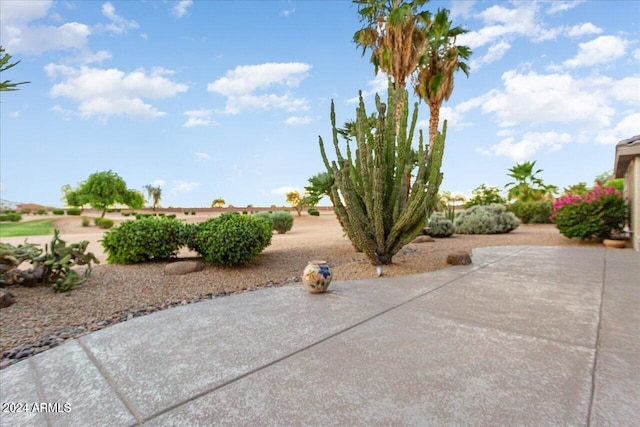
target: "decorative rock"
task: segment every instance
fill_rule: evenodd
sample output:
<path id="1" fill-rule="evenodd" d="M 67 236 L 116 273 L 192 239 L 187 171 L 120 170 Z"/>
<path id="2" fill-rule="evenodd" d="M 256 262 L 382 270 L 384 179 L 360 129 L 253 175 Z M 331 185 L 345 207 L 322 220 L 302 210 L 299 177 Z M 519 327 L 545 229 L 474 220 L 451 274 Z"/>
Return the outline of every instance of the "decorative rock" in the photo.
<path id="1" fill-rule="evenodd" d="M 165 266 L 165 274 L 170 275 L 182 275 L 200 271 L 205 268 L 205 263 L 198 261 L 180 261 L 170 263 Z"/>
<path id="2" fill-rule="evenodd" d="M 412 241 L 412 243 L 427 243 L 436 241 L 431 237 L 426 235 L 421 235 Z"/>
<path id="3" fill-rule="evenodd" d="M 11 293 L 8 291 L 4 289 L 0 289 L 0 308 L 3 308 L 8 307 L 16 302 L 15 300 L 15 296 Z"/>
<path id="4" fill-rule="evenodd" d="M 447 263 L 453 265 L 467 265 L 472 263 L 471 257 L 469 253 L 464 251 L 452 253 L 447 256 Z"/>

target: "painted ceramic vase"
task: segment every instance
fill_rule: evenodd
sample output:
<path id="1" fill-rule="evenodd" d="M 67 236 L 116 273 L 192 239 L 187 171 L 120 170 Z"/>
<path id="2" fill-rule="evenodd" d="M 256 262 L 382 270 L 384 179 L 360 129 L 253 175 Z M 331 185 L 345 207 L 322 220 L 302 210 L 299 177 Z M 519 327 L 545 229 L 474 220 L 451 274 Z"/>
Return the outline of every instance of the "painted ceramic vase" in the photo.
<path id="1" fill-rule="evenodd" d="M 332 278 L 330 270 L 325 261 L 314 260 L 309 262 L 305 268 L 302 277 L 303 282 L 310 293 L 321 293 L 325 292 L 331 282 Z"/>

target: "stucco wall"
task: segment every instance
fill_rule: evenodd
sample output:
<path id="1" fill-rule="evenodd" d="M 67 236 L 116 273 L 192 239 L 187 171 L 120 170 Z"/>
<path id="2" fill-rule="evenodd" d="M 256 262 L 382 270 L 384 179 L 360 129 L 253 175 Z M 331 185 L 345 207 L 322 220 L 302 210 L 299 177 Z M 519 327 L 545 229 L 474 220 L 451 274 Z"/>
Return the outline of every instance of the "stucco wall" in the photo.
<path id="1" fill-rule="evenodd" d="M 629 201 L 630 205 L 631 223 L 631 230 L 633 234 L 633 246 L 636 251 L 640 251 L 640 170 L 640 157 L 636 156 L 630 163 L 625 174 L 625 199 Z"/>

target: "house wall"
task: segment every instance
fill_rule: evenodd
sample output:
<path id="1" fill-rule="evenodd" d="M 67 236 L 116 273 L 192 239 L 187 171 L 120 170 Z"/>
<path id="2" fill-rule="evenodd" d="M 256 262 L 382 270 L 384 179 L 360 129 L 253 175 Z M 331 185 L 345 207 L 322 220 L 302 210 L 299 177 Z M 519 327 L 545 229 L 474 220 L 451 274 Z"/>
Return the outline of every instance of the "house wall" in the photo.
<path id="1" fill-rule="evenodd" d="M 634 250 L 640 251 L 640 156 L 635 156 L 630 163 L 625 174 L 625 199 L 629 201 L 630 210 L 631 226 L 633 245 Z"/>

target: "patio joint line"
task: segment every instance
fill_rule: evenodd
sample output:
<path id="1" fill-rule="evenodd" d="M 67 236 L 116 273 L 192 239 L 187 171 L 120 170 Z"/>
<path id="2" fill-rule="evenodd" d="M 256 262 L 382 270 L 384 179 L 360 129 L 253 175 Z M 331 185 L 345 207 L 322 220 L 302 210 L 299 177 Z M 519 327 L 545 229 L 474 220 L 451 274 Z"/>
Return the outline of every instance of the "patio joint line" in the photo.
<path id="1" fill-rule="evenodd" d="M 306 346 L 238 376 L 230 379 L 224 382 L 194 395 L 185 400 L 170 406 L 151 415 L 143 420 L 143 425 L 156 418 L 207 395 L 243 379 L 249 376 L 275 365 L 296 355 L 304 352 L 342 334 L 358 327 L 387 313 L 410 303 L 445 287 L 460 279 L 476 272 L 488 266 L 520 253 L 530 248 L 529 246 L 521 247 L 517 250 L 469 271 L 463 272 L 457 277 L 446 282 L 437 287 L 413 297 L 405 301 L 390 307 L 380 312 L 362 320 L 354 324 Z"/>
<path id="2" fill-rule="evenodd" d="M 39 401 L 42 402 L 47 402 L 39 372 L 35 363 L 31 357 L 28 361 L 29 370 L 33 376 Z M 53 426 L 52 415 L 48 411 L 44 411 L 44 415 L 48 426 Z"/>
<path id="3" fill-rule="evenodd" d="M 79 336 L 79 338 L 75 340 L 87 355 L 96 368 L 128 410 L 136 420 L 136 425 L 141 425 L 144 418 L 135 407 L 132 402 L 128 399 L 122 390 L 118 386 L 95 356 L 85 344 L 81 341 Z"/>
<path id="4" fill-rule="evenodd" d="M 587 427 L 591 425 L 592 421 L 591 420 L 595 403 L 596 391 L 596 374 L 598 361 L 600 341 L 603 314 L 604 300 L 604 292 L 606 284 L 606 275 L 608 263 L 608 251 L 603 248 L 604 256 L 604 261 L 602 277 L 601 297 L 599 311 L 599 315 L 593 363 L 591 371 L 591 391 L 586 423 Z"/>

